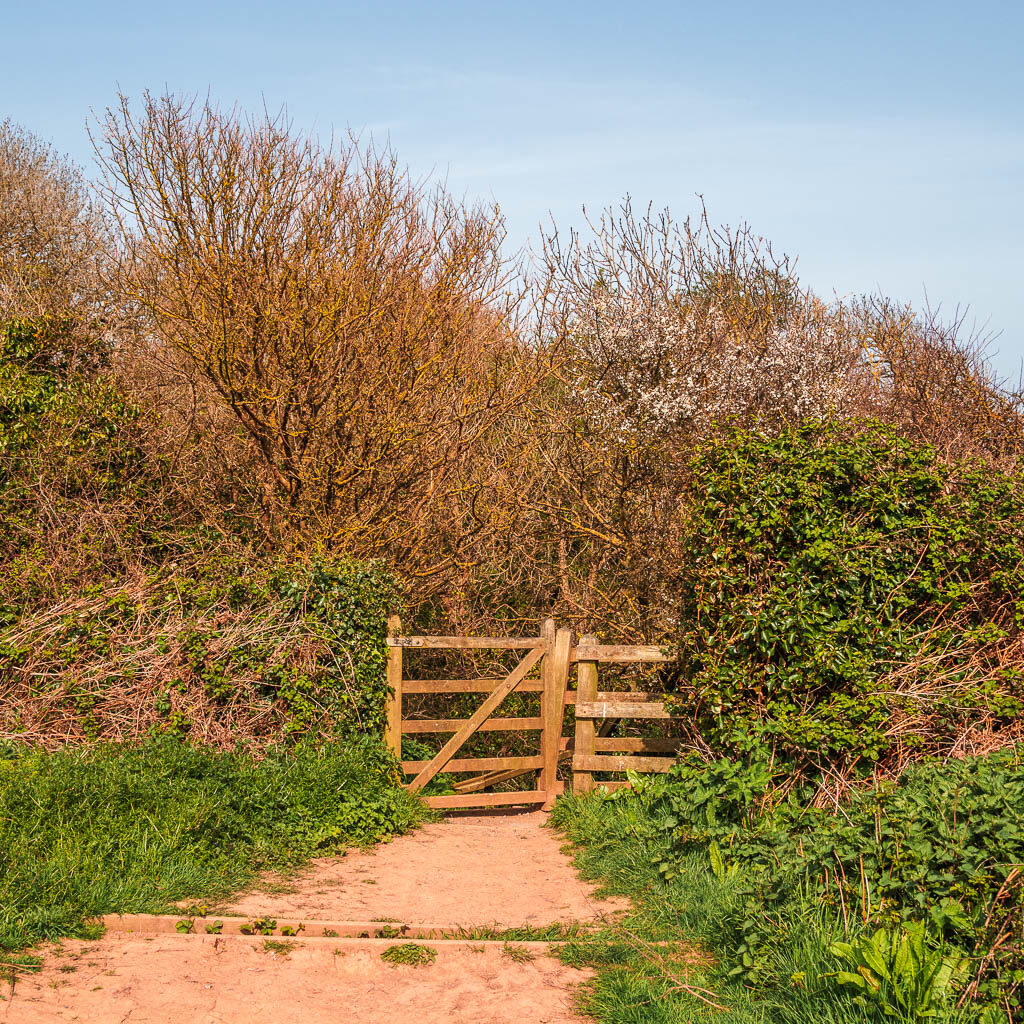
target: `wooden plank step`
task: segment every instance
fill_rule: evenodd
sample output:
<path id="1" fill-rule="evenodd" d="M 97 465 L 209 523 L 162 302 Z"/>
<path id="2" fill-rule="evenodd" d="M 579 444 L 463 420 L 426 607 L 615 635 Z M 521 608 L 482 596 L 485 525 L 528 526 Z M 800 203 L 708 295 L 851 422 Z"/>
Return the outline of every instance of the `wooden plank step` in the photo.
<path id="1" fill-rule="evenodd" d="M 402 723 L 402 732 L 409 734 L 414 733 L 457 732 L 466 724 L 467 719 L 425 719 L 423 720 L 407 720 Z M 538 716 L 519 718 L 488 718 L 476 730 L 482 732 L 497 731 L 540 730 L 543 726 L 543 719 Z"/>
<path id="2" fill-rule="evenodd" d="M 403 939 L 429 939 L 450 944 L 494 942 L 508 942 L 505 938 L 493 939 L 474 937 L 474 929 L 464 925 L 432 923 L 400 923 L 370 920 L 360 921 L 310 920 L 291 916 L 274 918 L 264 913 L 247 916 L 228 916 L 210 913 L 203 917 L 194 917 L 183 912 L 178 915 L 109 914 L 99 919 L 108 933 L 145 935 L 160 934 L 179 934 L 185 937 L 207 938 L 212 934 L 241 937 L 251 941 L 254 936 L 243 933 L 240 929 L 256 919 L 274 919 L 274 926 L 266 936 L 261 932 L 255 937 L 286 937 L 299 942 L 325 940 L 370 941 L 388 945 Z M 516 945 L 541 948 L 564 940 L 517 940 Z M 192 932 L 179 931 L 179 923 L 193 921 Z M 206 925 L 218 927 L 215 933 L 206 932 Z M 287 935 L 285 928 L 298 934 Z"/>

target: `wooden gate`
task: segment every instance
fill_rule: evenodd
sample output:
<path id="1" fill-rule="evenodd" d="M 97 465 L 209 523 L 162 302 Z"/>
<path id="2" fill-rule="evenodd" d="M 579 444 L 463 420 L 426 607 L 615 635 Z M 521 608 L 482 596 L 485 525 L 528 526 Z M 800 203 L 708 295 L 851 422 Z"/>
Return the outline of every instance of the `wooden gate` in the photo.
<path id="1" fill-rule="evenodd" d="M 571 631 L 556 629 L 553 619 L 544 621 L 539 636 L 520 638 L 428 636 L 400 636 L 400 619 L 389 619 L 388 683 L 393 692 L 388 709 L 387 744 L 401 758 L 401 737 L 413 733 L 454 733 L 429 761 L 402 761 L 405 774 L 414 776 L 408 787 L 417 792 L 440 772 L 471 773 L 471 778 L 456 785 L 456 794 L 426 797 L 426 804 L 440 809 L 525 804 L 551 804 L 558 791 L 557 770 L 571 647 Z M 516 650 L 524 653 L 517 665 L 505 677 L 468 679 L 405 679 L 403 653 L 408 650 Z M 448 694 L 483 693 L 486 697 L 468 719 L 407 720 L 403 716 L 403 697 L 415 693 Z M 455 757 L 467 741 L 479 731 L 539 732 L 539 749 L 534 755 L 509 757 Z M 504 699 L 514 692 L 541 694 L 539 717 L 500 718 L 494 716 Z M 482 792 L 491 786 L 537 771 L 537 788 L 512 792 Z"/>
<path id="2" fill-rule="evenodd" d="M 557 778 L 559 762 L 572 760 L 575 791 L 587 791 L 594 785 L 593 772 L 666 771 L 673 757 L 638 757 L 628 754 L 672 754 L 680 745 L 674 740 L 611 737 L 619 722 L 636 718 L 667 719 L 662 695 L 622 691 L 598 691 L 598 663 L 656 663 L 671 660 L 658 646 L 601 645 L 588 635 L 575 647 L 570 630 L 556 628 L 553 619 L 543 621 L 539 636 L 516 638 L 401 635 L 401 621 L 393 616 L 388 623 L 388 684 L 392 691 L 388 707 L 386 742 L 400 759 L 403 734 L 454 734 L 430 760 L 401 760 L 410 790 L 420 791 L 441 771 L 471 776 L 455 785 L 456 793 L 424 798 L 429 806 L 448 809 L 539 804 L 550 807 L 563 785 Z M 516 650 L 523 653 L 517 665 L 503 677 L 463 679 L 406 678 L 405 652 L 419 650 L 474 650 Z M 406 719 L 402 713 L 406 694 L 467 694 L 480 693 L 485 698 L 468 719 Z M 457 757 L 458 752 L 475 733 L 497 731 L 539 733 L 538 752 L 525 756 L 487 757 Z M 496 717 L 500 704 L 513 693 L 540 693 L 540 714 L 535 717 Z M 536 772 L 536 788 L 506 792 L 484 792 L 490 787 Z M 565 707 L 576 704 L 575 735 L 562 737 Z M 570 667 L 578 665 L 578 688 L 568 689 Z M 596 784 L 612 787 L 626 783 L 603 780 Z M 606 756 L 605 751 L 622 751 L 618 756 Z"/>

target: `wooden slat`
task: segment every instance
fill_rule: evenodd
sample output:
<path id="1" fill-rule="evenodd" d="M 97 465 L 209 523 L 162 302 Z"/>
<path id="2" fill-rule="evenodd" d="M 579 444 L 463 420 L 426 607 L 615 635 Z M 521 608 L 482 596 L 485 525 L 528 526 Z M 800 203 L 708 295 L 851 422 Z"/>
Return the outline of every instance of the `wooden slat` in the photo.
<path id="1" fill-rule="evenodd" d="M 595 751 L 600 752 L 604 751 L 650 753 L 672 753 L 678 750 L 684 741 L 677 738 L 612 737 L 596 737 L 594 745 Z"/>
<path id="2" fill-rule="evenodd" d="M 576 718 L 630 718 L 667 719 L 672 718 L 661 703 L 648 703 L 621 701 L 610 702 L 576 702 Z"/>
<path id="3" fill-rule="evenodd" d="M 581 644 L 572 651 L 571 661 L 595 661 L 609 663 L 664 663 L 676 660 L 672 656 L 663 654 L 661 647 L 650 645 L 607 645 L 589 644 L 585 645 Z"/>
<path id="4" fill-rule="evenodd" d="M 664 699 L 662 694 L 633 691 L 595 691 L 593 696 L 585 699 L 585 702 L 604 701 L 651 701 Z M 579 699 L 577 690 L 566 690 L 565 704 L 575 704 Z M 578 663 L 582 665 L 599 664 L 595 662 Z M 403 685 L 408 686 L 408 681 Z"/>
<path id="5" fill-rule="evenodd" d="M 620 755 L 588 755 L 576 753 L 573 759 L 573 768 L 583 771 L 609 771 L 668 772 L 676 762 L 672 757 L 649 757 Z"/>
<path id="6" fill-rule="evenodd" d="M 388 699 L 387 709 L 386 744 L 397 757 L 401 758 L 401 725 L 403 701 L 402 675 L 403 671 L 403 656 L 401 647 L 389 648 L 387 664 L 387 683 L 392 692 Z M 387 627 L 389 634 L 397 634 L 402 629 L 400 616 L 394 615 L 388 618 Z"/>
<path id="7" fill-rule="evenodd" d="M 593 702 L 598 696 L 598 663 L 594 661 L 578 661 L 577 702 Z M 585 755 L 593 755 L 595 751 L 595 725 L 593 719 L 584 718 L 577 715 L 575 726 L 574 750 Z M 573 771 L 573 791 L 577 793 L 591 792 L 593 786 L 593 776 L 584 770 L 577 771 L 574 760 Z M 581 645 L 592 646 L 596 640 L 594 636 L 588 635 L 581 638 Z"/>
<path id="8" fill-rule="evenodd" d="M 474 637 L 440 636 L 390 636 L 387 640 L 388 647 L 409 647 L 421 649 L 534 649 L 544 642 L 541 637 L 525 638 Z"/>
<path id="9" fill-rule="evenodd" d="M 471 737 L 502 701 L 529 673 L 545 654 L 546 647 L 537 647 L 528 653 L 499 686 L 492 691 L 464 724 L 409 784 L 408 788 L 414 792 L 423 788 L 445 765 L 453 757 L 455 752 Z"/>
<path id="10" fill-rule="evenodd" d="M 603 780 L 595 784 L 598 789 L 603 788 L 609 791 L 615 791 L 624 788 L 631 788 L 631 783 L 627 780 L 621 780 L 611 781 Z"/>
<path id="11" fill-rule="evenodd" d="M 563 723 L 566 690 L 570 665 L 569 658 L 572 645 L 571 630 L 561 629 L 555 632 L 553 645 L 549 647 L 546 662 L 550 661 L 549 671 L 544 675 L 546 687 L 543 699 L 542 714 L 545 720 L 545 726 L 541 738 L 541 752 L 544 762 L 539 781 L 538 788 L 548 793 L 548 799 L 545 803 L 545 808 L 554 803 L 558 764 L 558 753 Z"/>
<path id="12" fill-rule="evenodd" d="M 504 677 L 497 678 L 416 680 L 407 679 L 403 681 L 403 689 L 405 693 L 487 693 L 492 691 L 496 685 L 503 681 Z M 517 688 L 517 692 L 541 692 L 543 687 L 542 681 L 538 679 L 526 679 Z"/>
<path id="13" fill-rule="evenodd" d="M 521 770 L 530 770 L 542 767 L 543 759 L 540 755 L 526 756 L 491 757 L 452 759 L 446 765 L 443 771 L 452 773 L 467 772 L 494 772 L 512 769 Z M 411 760 L 402 762 L 402 770 L 409 774 L 416 774 L 430 762 L 426 760 Z"/>
<path id="14" fill-rule="evenodd" d="M 543 718 L 538 717 L 508 718 L 491 718 L 482 723 L 477 730 L 481 732 L 498 731 L 520 731 L 541 730 L 543 726 Z M 424 719 L 422 720 L 405 720 L 402 725 L 402 731 L 407 734 L 414 733 L 456 732 L 465 725 L 468 719 Z"/>
<path id="15" fill-rule="evenodd" d="M 461 794 L 425 797 L 423 802 L 431 808 L 463 808 L 542 803 L 546 795 L 542 790 L 533 790 L 510 793 L 495 793 Z"/>

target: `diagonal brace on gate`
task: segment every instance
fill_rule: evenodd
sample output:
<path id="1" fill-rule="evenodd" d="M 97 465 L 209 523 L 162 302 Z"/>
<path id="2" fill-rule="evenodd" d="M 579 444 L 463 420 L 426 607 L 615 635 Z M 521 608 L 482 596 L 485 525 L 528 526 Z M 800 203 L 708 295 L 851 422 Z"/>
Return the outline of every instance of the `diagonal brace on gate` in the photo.
<path id="1" fill-rule="evenodd" d="M 423 768 L 407 787 L 414 792 L 423 788 L 437 773 L 441 771 L 465 742 L 473 735 L 507 695 L 511 693 L 525 678 L 546 652 L 546 646 L 538 646 L 532 650 L 516 667 L 488 696 L 481 705 L 459 730 Z"/>

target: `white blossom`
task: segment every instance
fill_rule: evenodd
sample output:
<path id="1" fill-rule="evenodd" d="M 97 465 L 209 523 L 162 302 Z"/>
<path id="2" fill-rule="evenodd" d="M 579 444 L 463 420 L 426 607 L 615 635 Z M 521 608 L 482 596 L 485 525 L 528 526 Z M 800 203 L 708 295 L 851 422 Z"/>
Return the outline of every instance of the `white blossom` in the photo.
<path id="1" fill-rule="evenodd" d="M 819 416 L 841 407 L 851 394 L 856 353 L 839 320 L 841 314 L 813 298 L 794 303 L 791 311 L 767 328 L 753 333 L 732 323 L 720 306 L 645 302 L 626 296 L 600 295 L 579 321 L 572 370 L 577 393 L 601 426 L 618 434 L 620 440 L 653 438 L 684 429 L 701 431 L 725 419 L 790 421 Z"/>

